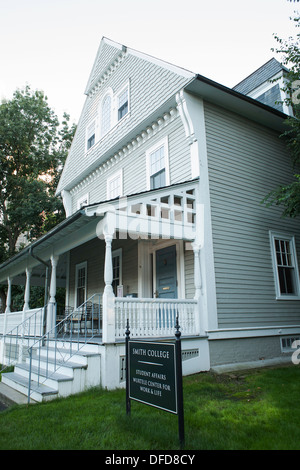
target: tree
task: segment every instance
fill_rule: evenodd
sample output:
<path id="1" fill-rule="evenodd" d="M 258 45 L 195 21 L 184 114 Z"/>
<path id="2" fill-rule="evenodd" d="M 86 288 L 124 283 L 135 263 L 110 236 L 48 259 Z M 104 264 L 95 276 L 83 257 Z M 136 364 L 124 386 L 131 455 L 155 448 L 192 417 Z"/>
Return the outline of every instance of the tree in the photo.
<path id="1" fill-rule="evenodd" d="M 10 101 L 3 102 L 0 106 L 0 221 L 0 256 L 2 260 L 15 254 L 17 240 L 21 234 L 26 233 L 29 239 L 32 240 L 47 231 L 64 217 L 64 213 L 61 201 L 55 195 L 55 188 L 75 131 L 75 125 L 69 127 L 69 116 L 64 114 L 64 120 L 61 128 L 57 117 L 48 105 L 47 98 L 42 91 L 32 91 L 28 85 L 24 90 L 17 90 Z"/>
<path id="2" fill-rule="evenodd" d="M 284 90 L 286 93 L 286 103 L 292 107 L 294 116 L 286 118 L 287 131 L 281 136 L 284 138 L 291 155 L 291 161 L 294 172 L 294 181 L 280 186 L 266 196 L 263 202 L 269 206 L 273 204 L 283 207 L 283 216 L 295 217 L 300 214 L 300 176 L 299 172 L 300 160 L 300 70 L 300 53 L 299 49 L 300 33 L 298 33 L 295 38 L 291 38 L 284 40 L 275 35 L 277 41 L 280 47 L 275 51 L 281 54 L 283 58 L 282 62 L 289 70 L 286 77 L 286 83 Z M 296 29 L 300 27 L 300 16 L 298 15 L 293 18 Z"/>
<path id="3" fill-rule="evenodd" d="M 69 125 L 69 116 L 65 113 L 61 126 L 57 117 L 48 105 L 47 98 L 42 91 L 32 91 L 28 85 L 22 90 L 16 90 L 11 101 L 5 101 L 0 104 L 0 264 L 8 258 L 15 254 L 17 250 L 17 242 L 21 234 L 26 234 L 30 242 L 49 230 L 58 223 L 65 218 L 62 202 L 54 193 L 69 149 L 76 129 L 75 125 Z M 15 303 L 17 308 L 23 308 L 17 303 L 18 296 L 23 299 L 23 291 L 17 286 L 13 286 Z M 3 306 L 5 303 L 5 286 L 1 286 L 0 295 Z"/>

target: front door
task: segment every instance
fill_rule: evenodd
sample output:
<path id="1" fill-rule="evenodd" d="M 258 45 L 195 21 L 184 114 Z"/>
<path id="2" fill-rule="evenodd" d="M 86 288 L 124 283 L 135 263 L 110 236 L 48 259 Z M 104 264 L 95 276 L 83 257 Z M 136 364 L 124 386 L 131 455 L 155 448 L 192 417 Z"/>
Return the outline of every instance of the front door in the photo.
<path id="1" fill-rule="evenodd" d="M 176 251 L 176 247 L 177 246 L 173 245 L 156 251 L 156 296 L 160 298 L 177 298 L 177 274 Z"/>

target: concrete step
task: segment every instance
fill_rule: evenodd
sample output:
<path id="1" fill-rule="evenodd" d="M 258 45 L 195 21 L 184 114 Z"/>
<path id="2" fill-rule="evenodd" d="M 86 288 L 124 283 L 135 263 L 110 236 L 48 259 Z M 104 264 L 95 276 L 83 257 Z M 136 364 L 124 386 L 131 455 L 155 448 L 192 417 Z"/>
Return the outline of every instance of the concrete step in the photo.
<path id="1" fill-rule="evenodd" d="M 13 388 L 2 382 L 0 382 L 0 398 L 1 402 L 2 402 L 8 406 L 15 405 L 13 404 L 23 405 L 28 403 L 28 397 Z M 30 401 L 31 403 L 35 403 L 37 402 L 31 399 Z"/>
<path id="2" fill-rule="evenodd" d="M 50 372 L 47 368 L 32 366 L 31 369 L 31 378 L 33 381 L 40 382 L 53 388 L 59 388 L 59 383 L 62 382 L 72 381 L 74 377 L 60 373 L 60 371 Z M 30 363 L 24 363 L 20 364 L 16 364 L 14 372 L 26 378 L 30 377 L 29 376 L 30 368 Z M 41 365 L 46 366 L 45 363 Z"/>
<path id="3" fill-rule="evenodd" d="M 28 395 L 28 390 L 29 382 L 28 378 L 14 372 L 7 373 L 2 373 L 2 383 L 3 383 L 23 394 L 26 396 Z M 31 384 L 30 389 L 31 390 L 30 397 L 35 401 L 40 402 L 52 399 L 58 396 L 58 390 L 50 387 L 43 384 L 39 384 L 35 381 L 31 380 Z"/>

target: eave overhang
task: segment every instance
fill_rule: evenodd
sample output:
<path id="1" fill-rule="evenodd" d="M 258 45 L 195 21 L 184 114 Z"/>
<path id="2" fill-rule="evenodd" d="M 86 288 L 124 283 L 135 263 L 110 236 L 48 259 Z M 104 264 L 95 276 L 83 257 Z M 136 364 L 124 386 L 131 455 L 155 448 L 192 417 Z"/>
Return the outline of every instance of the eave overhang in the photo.
<path id="1" fill-rule="evenodd" d="M 185 87 L 185 91 L 203 98 L 203 100 L 221 107 L 229 111 L 233 112 L 253 121 L 279 132 L 284 132 L 286 128 L 285 120 L 289 117 L 287 115 L 254 99 L 240 93 L 232 89 L 211 80 L 201 75 L 197 75 L 195 80 L 192 81 Z"/>

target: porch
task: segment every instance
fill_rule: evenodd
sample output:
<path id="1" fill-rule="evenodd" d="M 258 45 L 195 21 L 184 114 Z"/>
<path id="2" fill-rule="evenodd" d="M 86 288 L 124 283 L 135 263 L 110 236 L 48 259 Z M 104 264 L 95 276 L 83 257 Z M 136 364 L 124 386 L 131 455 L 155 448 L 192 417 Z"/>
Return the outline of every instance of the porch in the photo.
<path id="1" fill-rule="evenodd" d="M 206 324 L 201 276 L 202 218 L 202 208 L 197 202 L 198 180 L 99 204 L 94 204 L 83 208 L 0 268 L 0 282 L 7 278 L 7 297 L 5 314 L 0 315 L 1 353 L 0 363 L 6 364 L 8 351 L 14 361 L 26 361 L 38 350 L 48 351 L 50 343 L 56 357 L 65 358 L 64 350 L 69 349 L 68 360 L 80 351 L 92 345 L 101 349 L 101 382 L 103 386 L 111 385 L 118 386 L 118 377 L 112 378 L 116 364 L 124 354 L 124 340 L 128 320 L 131 337 L 148 338 L 174 338 L 176 317 L 178 316 L 183 340 L 189 340 L 205 338 Z M 12 283 L 21 281 L 25 284 L 23 310 L 19 312 L 10 312 Z M 45 307 L 32 310 L 30 306 L 30 285 L 38 283 L 45 284 Z M 66 298 L 64 312 L 57 312 L 56 291 L 58 285 L 66 285 Z M 205 366 L 194 364 L 192 371 L 207 369 L 207 359 Z M 123 268 L 114 261 L 121 252 Z M 166 271 L 158 273 L 158 265 L 168 267 Z M 8 348 L 8 342 L 13 345 Z"/>

